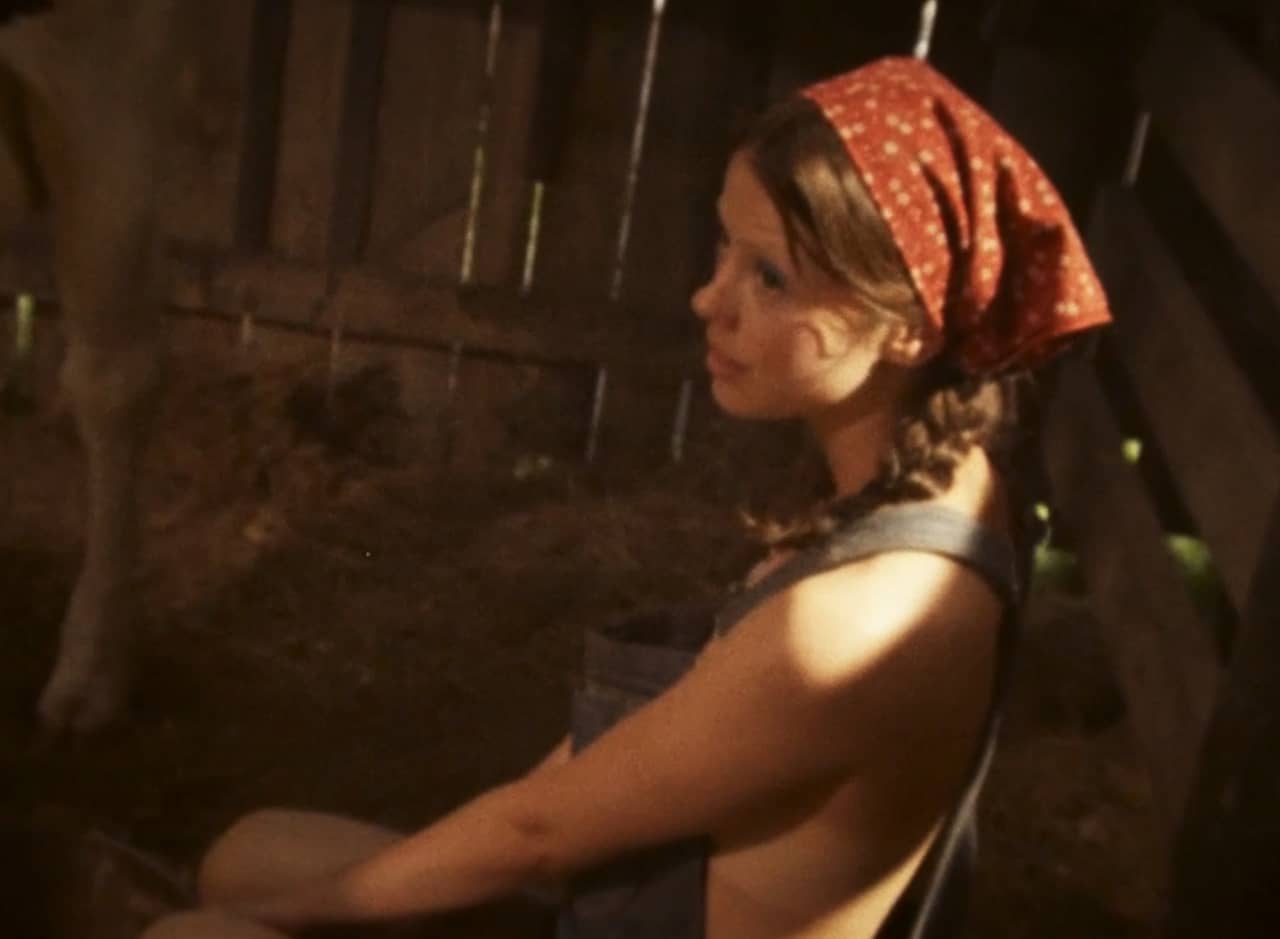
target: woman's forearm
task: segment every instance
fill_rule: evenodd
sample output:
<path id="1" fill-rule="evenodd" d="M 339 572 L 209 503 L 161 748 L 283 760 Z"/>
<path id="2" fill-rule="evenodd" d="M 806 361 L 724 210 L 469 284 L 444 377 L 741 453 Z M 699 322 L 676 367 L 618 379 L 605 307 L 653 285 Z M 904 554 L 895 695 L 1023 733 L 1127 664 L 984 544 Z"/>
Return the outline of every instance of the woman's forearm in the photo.
<path id="1" fill-rule="evenodd" d="M 326 880 L 242 907 L 241 911 L 262 922 L 286 929 L 319 923 L 367 921 L 438 912 L 471 906 L 547 880 L 552 873 L 546 828 L 537 820 L 523 789 L 523 780 L 488 792 L 421 831 Z"/>

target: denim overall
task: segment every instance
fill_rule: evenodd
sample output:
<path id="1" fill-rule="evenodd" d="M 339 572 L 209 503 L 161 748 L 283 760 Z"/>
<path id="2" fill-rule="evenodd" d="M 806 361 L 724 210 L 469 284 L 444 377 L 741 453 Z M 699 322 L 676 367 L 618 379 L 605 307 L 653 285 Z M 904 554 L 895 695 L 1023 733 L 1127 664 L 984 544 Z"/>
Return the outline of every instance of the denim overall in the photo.
<path id="1" fill-rule="evenodd" d="M 996 685 L 968 782 L 913 879 L 878 932 L 878 939 L 939 939 L 957 929 L 975 846 L 973 811 L 993 752 L 1019 608 L 1020 571 L 1011 541 L 953 511 L 934 506 L 906 504 L 882 508 L 837 531 L 821 543 L 796 553 L 751 587 L 730 597 L 717 614 L 708 610 L 666 611 L 630 616 L 588 633 L 585 640 L 582 682 L 573 699 L 572 744 L 576 753 L 631 711 L 663 692 L 688 670 L 712 634 L 724 634 L 764 599 L 807 577 L 846 563 L 889 550 L 921 550 L 948 556 L 978 571 L 1006 603 L 997 654 Z M 698 837 L 633 852 L 579 877 L 557 918 L 556 939 L 702 939 L 705 925 L 705 881 L 710 840 Z"/>

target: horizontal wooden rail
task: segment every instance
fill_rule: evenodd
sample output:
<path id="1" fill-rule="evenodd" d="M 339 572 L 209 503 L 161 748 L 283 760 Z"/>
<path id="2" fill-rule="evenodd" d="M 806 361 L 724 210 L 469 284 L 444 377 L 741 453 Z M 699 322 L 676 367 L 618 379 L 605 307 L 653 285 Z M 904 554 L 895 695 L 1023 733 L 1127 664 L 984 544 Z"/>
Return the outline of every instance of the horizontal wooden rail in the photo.
<path id="1" fill-rule="evenodd" d="M 512 365 L 530 365 L 550 369 L 577 371 L 593 376 L 602 364 L 591 359 L 549 355 L 537 351 L 491 343 L 481 343 L 443 336 L 433 337 L 399 334 L 387 330 L 343 329 L 342 342 L 400 349 L 414 349 Z M 253 314 L 254 329 L 310 336 L 326 343 L 331 339 L 332 329 L 322 325 L 277 316 Z M 229 329 L 245 319 L 244 313 L 208 308 L 197 309 L 170 303 L 163 308 L 166 314 L 174 317 L 227 323 Z M 58 300 L 51 293 L 35 293 L 38 303 L 37 316 L 55 315 L 60 308 Z M 16 301 L 16 295 L 0 293 L 0 303 L 11 305 Z"/>

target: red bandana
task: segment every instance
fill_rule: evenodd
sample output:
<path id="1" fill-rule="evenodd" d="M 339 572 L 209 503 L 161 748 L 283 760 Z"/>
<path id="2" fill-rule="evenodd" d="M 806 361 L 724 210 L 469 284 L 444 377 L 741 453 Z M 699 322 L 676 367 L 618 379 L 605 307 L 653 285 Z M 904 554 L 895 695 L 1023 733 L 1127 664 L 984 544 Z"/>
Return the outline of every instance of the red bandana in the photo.
<path id="1" fill-rule="evenodd" d="M 891 57 L 808 87 L 801 93 L 816 103 L 842 137 L 857 172 L 891 230 L 933 328 L 925 342 L 937 352 L 945 332 L 963 370 L 973 375 L 1038 364 L 1049 356 L 1065 336 L 1110 322 L 1106 299 L 1064 203 L 1036 162 L 983 110 L 921 60 Z"/>

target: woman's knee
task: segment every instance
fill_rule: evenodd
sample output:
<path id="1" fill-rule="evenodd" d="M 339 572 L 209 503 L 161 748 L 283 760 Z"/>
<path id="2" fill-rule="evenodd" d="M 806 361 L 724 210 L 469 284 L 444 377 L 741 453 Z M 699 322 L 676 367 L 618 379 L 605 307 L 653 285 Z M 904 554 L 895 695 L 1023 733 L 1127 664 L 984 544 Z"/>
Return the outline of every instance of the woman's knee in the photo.
<path id="1" fill-rule="evenodd" d="M 308 879 L 333 872 L 373 854 L 397 840 L 398 834 L 390 829 L 334 815 L 285 809 L 265 809 L 250 813 L 236 822 L 212 844 L 202 861 L 197 876 L 197 891 L 202 902 L 214 904 L 291 887 Z"/>
<path id="2" fill-rule="evenodd" d="M 260 892 L 271 889 L 275 878 L 288 873 L 279 869 L 282 854 L 287 854 L 289 811 L 277 809 L 265 809 L 253 812 L 239 819 L 214 841 L 201 860 L 197 873 L 197 893 L 201 901 L 207 903 L 225 902 L 250 892 Z"/>
<path id="3" fill-rule="evenodd" d="M 284 934 L 217 910 L 201 910 L 181 913 L 159 920 L 142 933 L 139 939 L 285 939 Z"/>

